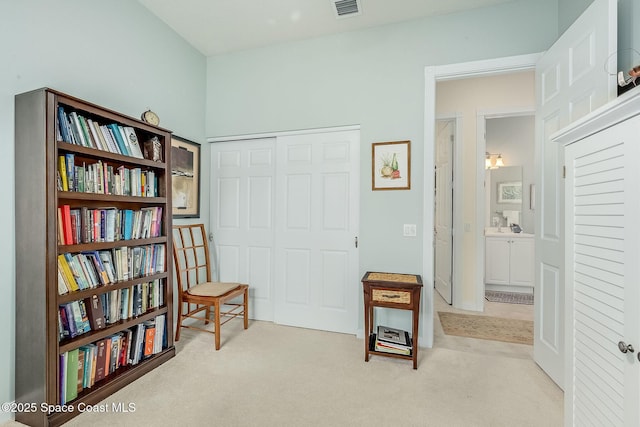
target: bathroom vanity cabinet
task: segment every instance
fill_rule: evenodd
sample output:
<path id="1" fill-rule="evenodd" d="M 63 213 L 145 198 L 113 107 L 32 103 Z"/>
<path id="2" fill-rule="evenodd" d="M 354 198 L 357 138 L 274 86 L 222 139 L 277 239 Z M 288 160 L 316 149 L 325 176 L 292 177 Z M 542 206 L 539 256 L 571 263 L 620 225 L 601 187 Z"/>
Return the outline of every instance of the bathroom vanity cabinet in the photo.
<path id="1" fill-rule="evenodd" d="M 496 287 L 492 289 L 513 290 L 523 292 L 529 292 L 533 289 L 522 289 L 521 287 L 533 288 L 534 274 L 534 235 L 525 233 L 497 232 L 485 234 L 485 285 L 501 285 L 501 287 Z M 504 287 L 518 287 L 514 289 L 502 288 Z"/>

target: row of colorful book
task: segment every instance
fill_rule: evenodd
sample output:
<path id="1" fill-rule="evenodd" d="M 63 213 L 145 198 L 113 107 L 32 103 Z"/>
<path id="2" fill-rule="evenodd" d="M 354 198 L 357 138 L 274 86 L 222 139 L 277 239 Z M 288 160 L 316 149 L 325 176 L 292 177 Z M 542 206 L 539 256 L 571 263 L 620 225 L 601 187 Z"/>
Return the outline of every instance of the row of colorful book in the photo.
<path id="1" fill-rule="evenodd" d="M 58 156 L 57 181 L 57 190 L 65 191 L 100 194 L 146 197 L 158 197 L 158 178 L 153 170 L 144 170 L 139 167 L 127 168 L 123 165 L 117 166 L 98 160 L 91 163 L 83 162 L 77 163 L 75 154 L 69 153 Z"/>
<path id="2" fill-rule="evenodd" d="M 377 351 L 396 354 L 407 355 L 412 355 L 412 341 L 409 332 L 402 330 L 385 326 L 378 326 L 375 336 L 375 342 L 374 349 Z"/>
<path id="3" fill-rule="evenodd" d="M 58 206 L 58 244 L 63 245 L 98 242 L 111 242 L 123 240 L 142 239 L 162 236 L 162 207 L 146 207 L 139 210 L 132 210 L 128 209 L 122 210 L 114 207 L 92 208 L 87 207 L 73 208 L 68 205 Z"/>
<path id="4" fill-rule="evenodd" d="M 92 388 L 96 383 L 105 380 L 119 368 L 131 365 L 136 365 L 142 361 L 160 352 L 167 347 L 167 339 L 166 316 L 162 314 L 151 320 L 143 322 L 133 327 L 87 345 L 62 353 L 59 357 L 59 382 L 60 404 L 64 405 L 74 400 L 85 389 Z"/>
<path id="5" fill-rule="evenodd" d="M 74 301 L 60 305 L 58 315 L 59 341 L 72 338 L 90 331 L 94 331 L 103 329 L 110 324 L 140 316 L 153 309 L 164 306 L 165 302 L 165 295 L 161 280 L 157 279 L 149 282 L 139 283 L 130 287 L 114 290 L 80 300 Z"/>
<path id="6" fill-rule="evenodd" d="M 75 254 L 69 253 L 58 254 L 58 291 L 60 295 L 80 290 L 91 289 L 111 284 L 161 273 L 165 271 L 165 245 L 160 244 L 129 247 L 120 247 L 109 250 L 87 251 Z"/>
<path id="7" fill-rule="evenodd" d="M 58 114 L 57 139 L 63 141 L 77 145 L 129 156 L 135 157 L 140 159 L 144 158 L 138 138 L 134 128 L 126 126 L 122 126 L 116 123 L 101 125 L 96 121 L 79 114 L 75 111 L 66 112 L 63 106 L 58 106 Z"/>

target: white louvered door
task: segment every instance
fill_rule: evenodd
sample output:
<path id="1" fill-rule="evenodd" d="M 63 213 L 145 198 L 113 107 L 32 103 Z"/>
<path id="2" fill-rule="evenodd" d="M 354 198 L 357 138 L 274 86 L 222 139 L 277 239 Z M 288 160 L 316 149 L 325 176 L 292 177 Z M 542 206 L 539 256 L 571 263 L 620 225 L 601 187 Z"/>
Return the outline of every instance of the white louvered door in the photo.
<path id="1" fill-rule="evenodd" d="M 567 319 L 567 374 L 565 382 L 565 426 L 624 426 L 637 425 L 640 421 L 640 361 L 637 354 L 640 349 L 640 273 L 639 228 L 640 210 L 640 115 L 617 124 L 621 114 L 609 113 L 615 121 L 611 124 L 596 117 L 602 130 L 567 146 L 565 153 L 567 171 L 566 184 L 566 245 L 565 256 L 567 263 L 566 279 Z M 634 351 L 621 352 L 619 342 L 632 346 Z M 584 135 L 589 135 L 593 129 L 579 131 Z M 576 138 L 567 138 L 566 143 Z"/>

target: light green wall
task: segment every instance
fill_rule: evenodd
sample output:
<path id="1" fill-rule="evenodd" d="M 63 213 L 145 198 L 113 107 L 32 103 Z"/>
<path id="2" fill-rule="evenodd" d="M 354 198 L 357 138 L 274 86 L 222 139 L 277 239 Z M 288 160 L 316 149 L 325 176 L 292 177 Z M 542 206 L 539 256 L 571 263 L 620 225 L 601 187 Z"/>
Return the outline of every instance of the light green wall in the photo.
<path id="1" fill-rule="evenodd" d="M 564 33 L 571 25 L 587 8 L 594 0 L 558 0 L 558 34 Z"/>
<path id="2" fill-rule="evenodd" d="M 206 59 L 137 2 L 128 0 L 99 1 L 95 0 L 1 0 L 0 5 L 0 140 L 0 151 L 4 160 L 0 173 L 0 199 L 6 206 L 0 210 L 0 223 L 5 231 L 4 238 L 0 240 L 0 367 L 0 402 L 8 402 L 14 399 L 14 345 L 15 287 L 21 285 L 15 283 L 14 219 L 14 200 L 21 195 L 14 193 L 14 95 L 42 87 L 50 87 L 134 117 L 150 107 L 161 117 L 161 125 L 186 138 L 200 142 L 204 140 L 205 77 Z M 203 218 L 208 218 L 208 198 L 204 204 Z M 0 423 L 9 419 L 10 413 L 0 413 Z"/>
<path id="3" fill-rule="evenodd" d="M 640 22 L 640 2 L 637 0 L 618 0 L 618 47 L 619 51 L 618 58 L 618 71 L 623 71 L 626 73 L 633 67 L 640 65 L 640 27 L 637 22 Z"/>
<path id="4" fill-rule="evenodd" d="M 418 224 L 418 237 L 431 231 L 422 229 L 424 192 L 431 193 L 424 186 L 424 152 L 434 147 L 424 147 L 424 67 L 545 51 L 557 37 L 557 0 L 530 0 L 511 2 L 487 8 L 360 31 L 289 43 L 208 58 L 206 133 L 211 137 L 356 124 L 361 126 L 360 270 L 395 271 L 423 274 L 423 239 L 402 237 L 402 228 L 405 223 Z M 371 142 L 412 140 L 412 179 L 410 191 L 371 192 Z M 426 286 L 432 286 L 432 277 L 423 277 Z"/>

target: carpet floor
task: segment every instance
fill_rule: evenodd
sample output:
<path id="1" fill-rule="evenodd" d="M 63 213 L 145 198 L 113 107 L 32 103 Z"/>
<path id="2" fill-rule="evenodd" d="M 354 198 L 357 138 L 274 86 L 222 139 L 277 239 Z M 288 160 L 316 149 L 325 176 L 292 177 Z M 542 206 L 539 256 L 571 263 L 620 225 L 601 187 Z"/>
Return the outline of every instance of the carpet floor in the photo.
<path id="1" fill-rule="evenodd" d="M 439 311 L 438 314 L 445 334 L 466 337 L 522 344 L 533 345 L 533 322 L 528 320 L 510 319 L 477 315 L 470 315 Z"/>
<path id="2" fill-rule="evenodd" d="M 533 294 L 529 294 L 516 292 L 509 292 L 501 291 L 485 290 L 485 296 L 486 300 L 493 302 L 507 303 L 516 304 L 520 304 L 533 305 Z"/>

